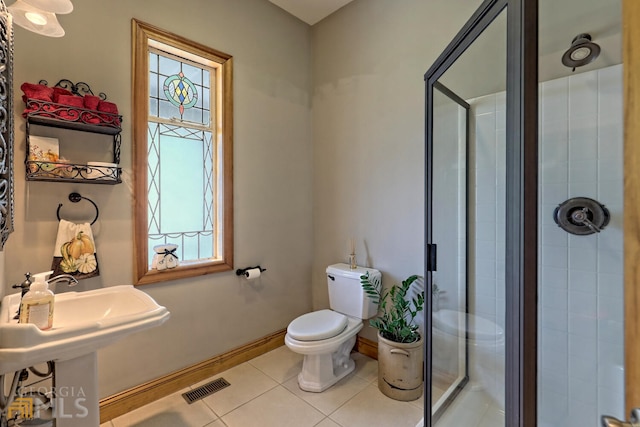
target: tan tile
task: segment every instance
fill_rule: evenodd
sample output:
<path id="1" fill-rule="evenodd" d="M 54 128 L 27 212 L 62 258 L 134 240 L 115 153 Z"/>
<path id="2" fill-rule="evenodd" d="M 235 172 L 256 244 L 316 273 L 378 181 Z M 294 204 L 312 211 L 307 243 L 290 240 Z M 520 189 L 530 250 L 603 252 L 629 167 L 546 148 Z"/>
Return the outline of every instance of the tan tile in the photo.
<path id="1" fill-rule="evenodd" d="M 202 401 L 197 401 L 190 405 L 180 395 L 190 389 L 185 389 L 179 392 L 158 400 L 112 420 L 113 427 L 174 427 L 178 426 L 185 427 L 200 427 L 218 418 L 210 408 L 205 405 Z"/>
<path id="2" fill-rule="evenodd" d="M 391 399 L 381 393 L 378 389 L 377 384 L 370 384 L 361 392 L 332 414 L 331 413 L 330 418 L 341 426 L 356 427 L 415 427 L 422 417 L 423 411 L 409 403 Z"/>
<path id="3" fill-rule="evenodd" d="M 423 394 L 418 399 L 408 402 L 412 405 L 415 406 L 421 410 L 425 409 L 424 408 L 424 401 L 425 393 L 423 390 Z M 424 388 L 424 383 L 423 386 Z"/>
<path id="4" fill-rule="evenodd" d="M 446 391 L 434 385 L 432 388 L 432 401 L 435 403 Z"/>
<path id="5" fill-rule="evenodd" d="M 440 427 L 455 427 L 460 426 L 477 427 L 491 405 L 491 399 L 483 390 L 474 390 L 470 391 L 465 389 L 459 394 L 439 419 L 435 426 Z"/>
<path id="6" fill-rule="evenodd" d="M 269 391 L 222 417 L 222 421 L 229 427 L 311 427 L 316 425 L 324 418 L 323 414 L 281 386 L 277 387 Z"/>
<path id="7" fill-rule="evenodd" d="M 281 384 L 299 374 L 302 368 L 303 356 L 293 352 L 284 345 L 278 348 L 251 360 L 248 362 Z"/>
<path id="8" fill-rule="evenodd" d="M 207 424 L 203 427 L 228 427 L 223 422 L 221 419 L 218 419 L 209 424 Z"/>
<path id="9" fill-rule="evenodd" d="M 340 425 L 336 423 L 328 417 L 314 427 L 341 427 Z"/>
<path id="10" fill-rule="evenodd" d="M 504 411 L 494 405 L 492 405 L 487 411 L 484 416 L 479 425 L 479 427 L 497 427 L 505 425 L 505 416 Z"/>
<path id="11" fill-rule="evenodd" d="M 300 389 L 296 378 L 293 378 L 283 384 L 286 388 L 326 415 L 333 413 L 337 409 L 365 388 L 369 383 L 351 374 L 321 393 L 308 392 Z"/>
<path id="12" fill-rule="evenodd" d="M 359 353 L 352 353 L 351 356 L 356 364 L 354 374 L 360 378 L 370 383 L 378 380 L 378 361 L 367 356 L 363 355 Z"/>
<path id="13" fill-rule="evenodd" d="M 113 427 L 112 423 L 109 421 L 106 422 L 101 424 L 100 423 L 100 427 Z"/>
<path id="14" fill-rule="evenodd" d="M 277 386 L 277 382 L 249 363 L 243 363 L 203 382 L 195 385 L 192 388 L 205 384 L 216 378 L 222 377 L 231 385 L 203 399 L 204 403 L 212 409 L 218 416 L 222 416 L 236 408 L 246 403 L 263 393 Z"/>

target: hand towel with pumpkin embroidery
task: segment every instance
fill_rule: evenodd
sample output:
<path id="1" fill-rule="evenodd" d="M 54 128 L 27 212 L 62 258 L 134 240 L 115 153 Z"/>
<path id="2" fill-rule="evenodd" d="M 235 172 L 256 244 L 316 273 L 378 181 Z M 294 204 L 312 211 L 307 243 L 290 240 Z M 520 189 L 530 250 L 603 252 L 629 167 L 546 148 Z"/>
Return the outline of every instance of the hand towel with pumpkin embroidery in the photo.
<path id="1" fill-rule="evenodd" d="M 61 274 L 70 274 L 79 280 L 99 275 L 97 259 L 92 231 L 89 223 L 77 224 L 61 219 L 59 225 L 54 252 L 53 260 L 51 268 L 54 272 L 51 277 Z"/>

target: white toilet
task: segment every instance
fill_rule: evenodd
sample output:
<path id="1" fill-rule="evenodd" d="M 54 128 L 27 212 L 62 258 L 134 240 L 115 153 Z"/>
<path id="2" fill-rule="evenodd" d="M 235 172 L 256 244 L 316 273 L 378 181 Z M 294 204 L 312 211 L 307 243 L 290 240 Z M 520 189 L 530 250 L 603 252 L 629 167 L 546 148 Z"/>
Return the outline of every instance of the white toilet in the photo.
<path id="1" fill-rule="evenodd" d="M 350 355 L 356 341 L 356 334 L 363 328 L 363 320 L 376 316 L 378 307 L 364 292 L 359 278 L 368 272 L 371 277 L 380 276 L 380 272 L 374 269 L 359 267 L 351 269 L 349 265 L 340 263 L 329 266 L 326 270 L 331 310 L 327 309 L 311 312 L 298 317 L 289 324 L 284 342 L 291 351 L 304 355 L 303 367 L 297 379 L 301 390 L 313 392 L 322 392 L 354 370 L 355 364 Z"/>

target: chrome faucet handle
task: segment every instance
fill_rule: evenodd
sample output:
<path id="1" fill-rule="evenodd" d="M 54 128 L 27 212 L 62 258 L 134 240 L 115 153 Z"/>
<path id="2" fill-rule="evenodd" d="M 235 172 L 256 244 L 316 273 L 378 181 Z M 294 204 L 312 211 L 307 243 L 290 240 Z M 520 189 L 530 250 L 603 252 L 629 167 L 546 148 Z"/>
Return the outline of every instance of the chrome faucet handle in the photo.
<path id="1" fill-rule="evenodd" d="M 31 275 L 30 272 L 26 272 L 28 273 L 25 273 L 25 280 L 21 283 L 12 285 L 12 288 L 16 289 L 20 288 L 21 290 L 22 296 L 28 292 L 32 283 L 31 279 Z"/>
<path id="2" fill-rule="evenodd" d="M 640 427 L 640 408 L 635 408 L 631 410 L 630 418 L 629 422 L 622 421 L 614 417 L 605 415 L 601 416 L 602 426 L 605 427 Z"/>
<path id="3" fill-rule="evenodd" d="M 582 223 L 589 227 L 592 231 L 598 233 L 603 231 L 591 221 L 588 219 L 589 210 L 586 206 L 582 210 L 578 210 L 573 213 L 571 217 L 575 222 Z"/>
<path id="4" fill-rule="evenodd" d="M 21 290 L 21 299 L 30 289 L 30 287 L 32 283 L 31 279 L 31 275 L 30 272 L 26 272 L 28 273 L 25 273 L 25 280 L 21 283 L 12 285 L 12 288 L 16 288 L 14 289 L 20 288 Z M 15 316 L 14 315 L 14 319 L 19 319 L 20 315 L 20 310 L 21 306 L 19 306 L 18 310 Z"/>
<path id="5" fill-rule="evenodd" d="M 633 427 L 633 424 L 632 424 L 628 422 L 621 421 L 615 417 L 607 416 L 606 415 L 601 417 L 602 425 L 604 427 Z"/>

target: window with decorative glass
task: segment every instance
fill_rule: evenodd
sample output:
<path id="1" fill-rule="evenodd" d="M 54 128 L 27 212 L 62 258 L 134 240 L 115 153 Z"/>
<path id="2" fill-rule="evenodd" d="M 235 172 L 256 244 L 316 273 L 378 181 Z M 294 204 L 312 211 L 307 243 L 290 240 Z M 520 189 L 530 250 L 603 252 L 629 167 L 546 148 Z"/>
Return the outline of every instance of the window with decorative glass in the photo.
<path id="1" fill-rule="evenodd" d="M 134 267 L 136 283 L 142 284 L 230 270 L 233 264 L 232 129 L 232 57 L 228 55 L 133 19 L 134 55 L 134 177 L 135 205 Z"/>

